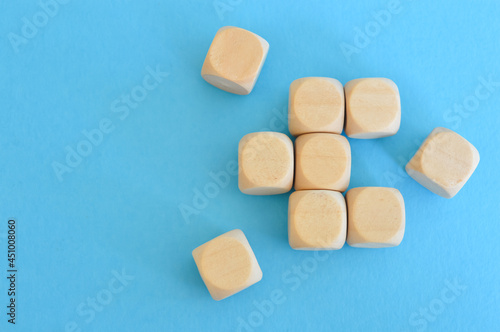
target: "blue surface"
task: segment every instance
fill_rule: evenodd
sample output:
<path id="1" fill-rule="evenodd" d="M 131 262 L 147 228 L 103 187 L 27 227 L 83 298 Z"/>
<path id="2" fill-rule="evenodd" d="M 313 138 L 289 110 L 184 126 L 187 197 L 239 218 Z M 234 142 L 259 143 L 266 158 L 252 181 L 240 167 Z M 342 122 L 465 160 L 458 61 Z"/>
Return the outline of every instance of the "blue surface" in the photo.
<path id="1" fill-rule="evenodd" d="M 500 324 L 499 174 L 500 83 L 499 2 L 413 1 L 389 2 L 263 2 L 223 0 L 219 1 L 73 1 L 48 9 L 53 16 L 43 15 L 38 1 L 2 1 L 0 27 L 0 273 L 1 331 L 333 331 L 497 331 Z M 355 78 L 381 76 L 393 79 L 401 89 L 402 123 L 397 136 L 375 140 L 349 140 L 352 148 L 352 186 L 394 186 L 401 191 L 406 201 L 407 221 L 405 238 L 398 248 L 374 250 L 349 248 L 321 254 L 293 251 L 287 243 L 287 195 L 252 197 L 239 193 L 236 175 L 228 175 L 229 181 L 216 185 L 210 174 L 231 174 L 237 158 L 237 143 L 245 133 L 268 129 L 289 133 L 284 125 L 289 83 L 303 76 L 330 76 L 344 83 Z M 461 192 L 450 201 L 434 195 L 406 176 L 402 168 L 435 126 L 451 127 L 474 144 L 482 155 L 479 167 Z M 214 33 L 223 25 L 234 25 L 256 32 L 270 43 L 269 54 L 253 93 L 247 96 L 230 95 L 205 83 L 199 73 Z M 191 256 L 192 249 L 221 233 L 237 228 L 244 230 L 264 272 L 263 281 L 221 303 L 211 300 Z M 6 236 L 9 217 L 17 221 L 17 307 L 16 326 L 7 323 Z M 88 155 L 80 159 L 68 156 L 72 148 Z M 375 12 L 392 10 L 391 18 L 380 14 L 376 25 Z M 196 192 L 207 190 L 209 198 L 197 200 Z M 83 132 L 94 134 L 91 145 Z M 122 99 L 133 93 L 138 101 Z M 359 31 L 367 28 L 369 36 L 364 38 Z M 188 205 L 192 214 L 182 217 Z M 29 26 L 35 18 L 40 27 Z M 101 127 L 102 138 L 93 130 Z"/>

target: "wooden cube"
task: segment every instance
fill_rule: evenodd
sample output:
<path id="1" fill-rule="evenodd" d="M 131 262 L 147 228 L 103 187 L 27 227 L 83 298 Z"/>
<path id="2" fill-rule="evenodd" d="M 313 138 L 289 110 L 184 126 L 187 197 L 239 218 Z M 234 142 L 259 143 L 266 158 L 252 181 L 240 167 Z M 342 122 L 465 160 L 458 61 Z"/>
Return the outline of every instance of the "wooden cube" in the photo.
<path id="1" fill-rule="evenodd" d="M 363 78 L 349 81 L 345 86 L 346 109 L 345 130 L 346 135 L 352 138 L 369 139 L 390 136 L 396 134 L 400 127 L 401 115 L 400 97 L 398 87 L 392 80 L 385 78 Z"/>
<path id="2" fill-rule="evenodd" d="M 409 175 L 419 183 L 434 193 L 446 198 L 451 198 L 456 195 L 468 180 L 478 165 L 480 158 L 478 151 L 473 145 L 460 135 L 451 130 L 437 126 L 430 134 L 413 157 L 406 166 L 406 170 Z"/>
<path id="3" fill-rule="evenodd" d="M 405 227 L 405 209 L 403 197 L 399 191 L 394 188 L 378 187 L 357 187 L 349 190 L 346 195 L 346 199 L 348 212 L 348 229 L 347 242 L 351 247 L 372 248 L 391 247 L 399 245 L 403 239 Z"/>
<path id="4" fill-rule="evenodd" d="M 306 190 L 321 189 L 328 190 L 345 191 L 349 185 L 351 169 L 351 155 L 350 146 L 346 138 L 340 135 L 323 133 L 314 133 L 312 134 L 305 134 L 298 137 L 295 142 L 296 155 L 295 190 Z"/>
<path id="5" fill-rule="evenodd" d="M 219 29 L 214 38 L 208 52 L 203 65 L 201 75 L 207 82 L 221 89 L 234 94 L 245 95 L 249 94 L 252 90 L 263 66 L 269 47 L 269 43 L 259 36 L 249 31 L 235 27 L 227 26 Z"/>
<path id="6" fill-rule="evenodd" d="M 255 256 L 242 230 L 236 229 L 221 235 L 209 241 L 193 250 L 192 254 L 202 278 L 211 295 L 214 300 L 221 300 L 230 296 L 260 281 L 262 277 L 262 273 Z"/>
<path id="7" fill-rule="evenodd" d="M 347 216 L 345 200 L 343 196 L 340 192 L 325 190 L 306 190 L 304 191 L 296 191 L 290 195 L 289 201 L 288 226 L 289 244 L 293 249 L 302 250 L 324 250 L 331 249 L 336 250 L 342 248 L 346 240 L 347 222 Z"/>
<path id="8" fill-rule="evenodd" d="M 293 184 L 294 164 L 294 159 L 293 144 L 288 136 L 284 134 L 275 132 L 256 132 L 244 136 L 239 143 L 239 188 L 243 193 L 251 195 L 270 195 L 286 193 L 291 190 Z"/>
<path id="9" fill-rule="evenodd" d="M 317 133 L 319 132 L 341 134 L 343 129 L 344 123 L 345 106 L 344 99 L 344 90 L 342 84 L 336 79 L 324 77 L 308 77 L 295 80 L 290 86 L 289 97 L 289 131 L 293 136 L 297 136 L 308 133 Z"/>

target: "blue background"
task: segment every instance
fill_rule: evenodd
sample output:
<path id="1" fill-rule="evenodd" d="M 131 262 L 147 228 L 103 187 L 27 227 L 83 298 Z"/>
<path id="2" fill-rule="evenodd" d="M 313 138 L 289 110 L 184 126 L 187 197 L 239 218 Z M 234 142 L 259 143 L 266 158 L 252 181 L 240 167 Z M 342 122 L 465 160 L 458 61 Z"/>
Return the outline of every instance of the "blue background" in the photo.
<path id="1" fill-rule="evenodd" d="M 1 331 L 224 331 L 239 330 L 246 331 L 424 331 L 496 331 L 500 325 L 499 202 L 499 83 L 486 87 L 482 80 L 500 82 L 499 1 L 406 1 L 391 6 L 387 1 L 290 1 L 142 1 L 72 1 L 60 5 L 44 18 L 39 1 L 3 1 L 0 5 L 0 302 Z M 361 77 L 391 77 L 399 86 L 402 104 L 402 125 L 396 136 L 374 140 L 350 140 L 352 151 L 352 186 L 394 186 L 402 192 L 406 202 L 407 222 L 405 237 L 400 247 L 374 250 L 345 247 L 320 261 L 314 252 L 292 251 L 287 240 L 287 195 L 252 197 L 239 193 L 236 175 L 229 176 L 229 183 L 215 188 L 210 174 L 224 172 L 236 162 L 238 141 L 247 133 L 271 128 L 289 134 L 284 124 L 289 85 L 294 79 L 306 76 L 329 76 L 344 82 Z M 403 168 L 424 139 L 436 125 L 454 129 L 477 147 L 481 156 L 479 167 L 461 192 L 451 201 L 434 195 L 405 175 Z M 199 74 L 214 33 L 223 25 L 235 25 L 258 33 L 270 43 L 270 52 L 253 92 L 247 96 L 232 95 L 208 85 Z M 220 234 L 238 227 L 245 232 L 263 271 L 263 281 L 219 303 L 211 299 L 199 275 L 190 253 L 194 248 Z M 8 218 L 17 218 L 17 326 L 7 324 L 6 235 Z M 88 148 L 83 131 L 95 130 L 103 120 L 112 126 L 90 153 L 59 178 L 53 168 L 54 163 L 66 164 L 67 149 Z M 125 106 L 121 96 L 147 91 L 140 88 L 150 69 L 164 73 L 142 101 Z M 189 215 L 180 213 L 208 186 L 209 198 L 199 200 Z M 374 26 L 376 12 L 392 9 L 391 18 Z M 22 27 L 35 19 L 40 26 L 34 31 Z M 348 44 L 357 49 L 347 57 L 341 49 Z M 87 303 L 98 296 L 101 302 L 94 308 Z M 359 30 L 367 28 L 370 36 L 362 40 Z M 124 273 L 129 278 L 120 283 L 115 275 Z M 482 94 L 481 101 L 474 96 L 480 84 Z M 460 287 L 451 289 L 449 283 L 458 283 Z"/>

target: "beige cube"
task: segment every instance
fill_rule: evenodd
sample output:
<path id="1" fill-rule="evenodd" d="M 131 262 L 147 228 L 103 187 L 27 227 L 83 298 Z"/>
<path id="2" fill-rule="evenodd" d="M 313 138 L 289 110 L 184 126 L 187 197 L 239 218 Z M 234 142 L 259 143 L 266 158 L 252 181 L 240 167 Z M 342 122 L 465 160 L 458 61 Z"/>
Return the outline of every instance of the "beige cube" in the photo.
<path id="1" fill-rule="evenodd" d="M 288 136 L 284 134 L 275 132 L 256 132 L 244 136 L 239 143 L 239 151 L 238 155 L 239 167 L 239 188 L 243 193 L 251 195 L 270 195 L 286 193 L 291 190 L 293 184 L 294 166 L 294 157 L 293 144 Z"/>
<path id="2" fill-rule="evenodd" d="M 219 29 L 214 38 L 208 52 L 203 65 L 201 75 L 207 82 L 221 89 L 234 94 L 245 95 L 249 94 L 252 90 L 263 66 L 269 47 L 269 43 L 259 36 L 249 31 L 235 27 L 227 26 Z"/>
<path id="3" fill-rule="evenodd" d="M 480 158 L 478 151 L 473 145 L 460 135 L 451 130 L 437 126 L 430 134 L 413 157 L 406 166 L 407 173 L 414 179 L 422 185 L 434 193 L 446 198 L 451 198 L 456 195 L 468 180 L 478 165 Z"/>
<path id="4" fill-rule="evenodd" d="M 340 192 L 325 190 L 306 190 L 304 191 L 297 191 L 291 194 L 289 200 L 288 225 L 289 244 L 293 249 L 302 250 L 336 250 L 342 248 L 346 240 L 347 222 L 347 216 L 345 200 L 343 196 Z"/>
<path id="5" fill-rule="evenodd" d="M 236 229 L 221 235 L 209 241 L 193 250 L 192 254 L 202 278 L 211 295 L 214 300 L 221 300 L 230 296 L 256 283 L 262 279 L 262 273 L 255 256 L 242 230 Z"/>
<path id="6" fill-rule="evenodd" d="M 342 84 L 336 79 L 324 77 L 308 77 L 295 80 L 290 86 L 289 97 L 289 131 L 293 136 L 297 136 L 308 133 L 317 133 L 319 132 L 341 134 L 343 129 L 344 123 L 345 106 L 344 99 L 344 90 Z"/>
<path id="7" fill-rule="evenodd" d="M 345 86 L 346 109 L 345 130 L 346 135 L 351 138 L 368 139 L 390 136 L 396 134 L 400 127 L 401 113 L 400 97 L 398 87 L 392 80 L 385 78 L 363 78 L 349 81 Z"/>
<path id="8" fill-rule="evenodd" d="M 348 229 L 347 242 L 351 247 L 372 248 L 391 247 L 399 245 L 403 239 L 405 228 L 405 209 L 403 197 L 399 191 L 394 188 L 378 187 L 359 187 L 349 190 L 346 194 L 346 198 L 348 213 Z"/>
<path id="9" fill-rule="evenodd" d="M 351 169 L 351 153 L 350 146 L 346 138 L 340 135 L 324 133 L 314 133 L 312 134 L 305 134 L 298 137 L 295 142 L 296 157 L 295 190 L 308 190 L 321 189 L 328 190 L 345 191 L 349 185 Z"/>

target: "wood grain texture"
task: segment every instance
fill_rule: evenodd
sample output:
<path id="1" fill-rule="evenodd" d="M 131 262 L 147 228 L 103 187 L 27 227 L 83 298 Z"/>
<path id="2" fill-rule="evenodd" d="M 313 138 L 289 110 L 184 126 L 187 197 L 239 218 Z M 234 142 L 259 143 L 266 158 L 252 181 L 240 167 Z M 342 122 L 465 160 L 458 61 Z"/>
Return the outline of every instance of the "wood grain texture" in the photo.
<path id="1" fill-rule="evenodd" d="M 240 28 L 227 26 L 219 29 L 215 36 L 209 49 L 202 68 L 201 75 L 207 82 L 225 91 L 236 94 L 243 95 L 249 94 L 252 90 L 260 73 L 268 52 L 269 44 L 261 37 L 249 31 Z"/>
<path id="2" fill-rule="evenodd" d="M 330 133 L 341 134 L 343 129 L 344 123 L 345 106 L 344 97 L 344 90 L 342 84 L 336 79 L 324 77 L 307 77 L 294 80 L 290 86 L 289 97 L 289 131 L 293 136 L 297 136 L 308 133 Z"/>
<path id="3" fill-rule="evenodd" d="M 369 139 L 390 136 L 396 134 L 400 127 L 401 115 L 401 108 L 399 91 L 396 84 L 392 80 L 385 78 L 362 78 L 350 81 L 344 86 L 345 91 L 346 105 L 345 131 L 346 135 L 352 138 Z"/>
<path id="4" fill-rule="evenodd" d="M 262 277 L 262 273 L 255 256 L 244 234 L 241 230 L 237 229 L 221 235 L 209 241 L 193 250 L 192 254 L 201 276 L 213 299 L 217 300 L 221 300 L 230 296 L 260 281 Z"/>
<path id="5" fill-rule="evenodd" d="M 290 195 L 289 201 L 288 220 L 288 226 L 289 244 L 293 249 L 302 250 L 334 250 L 341 249 L 346 241 L 347 223 L 347 214 L 345 200 L 343 196 L 340 192 L 324 190 L 306 190 L 302 191 L 296 191 Z"/>
<path id="6" fill-rule="evenodd" d="M 239 143 L 238 161 L 239 169 L 239 175 L 238 180 L 239 188 L 243 193 L 251 195 L 269 195 L 286 193 L 291 190 L 293 184 L 294 166 L 294 157 L 293 144 L 288 136 L 281 133 L 271 132 L 256 132 L 244 136 Z"/>
<path id="7" fill-rule="evenodd" d="M 357 187 L 349 190 L 346 194 L 346 198 L 348 213 L 348 229 L 347 242 L 351 247 L 372 248 L 391 247 L 399 245 L 403 239 L 405 228 L 405 209 L 403 197 L 399 191 L 394 188 L 378 187 Z"/>
<path id="8" fill-rule="evenodd" d="M 342 191 L 346 190 L 350 182 L 351 164 L 351 153 L 350 146 L 346 138 L 340 135 L 321 133 L 300 135 L 295 141 L 296 157 L 295 190 L 309 190 L 318 189 Z"/>
<path id="9" fill-rule="evenodd" d="M 445 198 L 452 198 L 458 193 L 468 180 L 475 170 L 479 162 L 480 158 L 479 153 L 475 147 L 463 137 L 451 130 L 437 126 L 430 134 L 413 157 L 406 166 L 406 171 L 412 178 L 431 191 Z"/>

